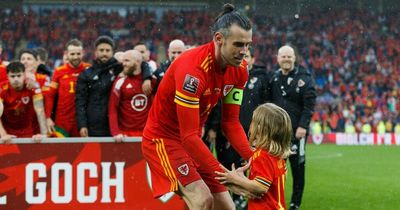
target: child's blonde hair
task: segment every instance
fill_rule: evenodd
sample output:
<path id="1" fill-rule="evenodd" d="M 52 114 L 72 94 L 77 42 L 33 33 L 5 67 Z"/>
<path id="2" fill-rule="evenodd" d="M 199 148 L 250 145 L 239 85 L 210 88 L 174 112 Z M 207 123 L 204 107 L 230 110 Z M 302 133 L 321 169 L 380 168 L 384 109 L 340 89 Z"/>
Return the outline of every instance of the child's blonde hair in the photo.
<path id="1" fill-rule="evenodd" d="M 274 104 L 270 103 L 266 103 L 261 105 L 256 108 L 253 114 L 252 121 L 250 127 L 250 139 L 249 137 L 250 144 L 258 149 L 261 148 L 267 150 L 270 154 L 274 156 L 278 156 L 282 158 L 287 158 L 290 154 L 290 146 L 292 131 L 291 121 L 289 116 L 285 110 Z"/>

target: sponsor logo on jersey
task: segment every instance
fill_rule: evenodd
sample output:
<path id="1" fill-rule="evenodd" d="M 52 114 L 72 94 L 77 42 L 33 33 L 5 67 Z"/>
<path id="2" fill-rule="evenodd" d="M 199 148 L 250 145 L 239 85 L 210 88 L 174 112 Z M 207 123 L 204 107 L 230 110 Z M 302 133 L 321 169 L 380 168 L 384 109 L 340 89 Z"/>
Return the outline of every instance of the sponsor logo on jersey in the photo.
<path id="1" fill-rule="evenodd" d="M 210 95 L 211 95 L 211 91 L 210 88 L 207 88 L 203 95 L 205 96 Z"/>
<path id="2" fill-rule="evenodd" d="M 138 94 L 134 96 L 133 96 L 131 101 L 131 105 L 134 110 L 139 112 L 144 110 L 145 109 L 146 109 L 148 102 L 147 96 L 143 94 Z"/>
<path id="3" fill-rule="evenodd" d="M 199 79 L 191 75 L 187 74 L 185 77 L 184 83 L 183 86 L 183 90 L 185 90 L 187 92 L 195 94 L 197 91 L 200 81 Z"/>

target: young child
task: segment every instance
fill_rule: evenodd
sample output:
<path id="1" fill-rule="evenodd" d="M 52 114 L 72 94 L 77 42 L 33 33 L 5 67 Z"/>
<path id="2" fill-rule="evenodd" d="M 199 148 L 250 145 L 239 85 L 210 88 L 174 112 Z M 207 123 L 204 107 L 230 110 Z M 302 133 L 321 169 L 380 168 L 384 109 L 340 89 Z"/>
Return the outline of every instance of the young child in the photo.
<path id="1" fill-rule="evenodd" d="M 284 194 L 284 188 L 286 172 L 286 166 L 285 159 L 290 155 L 290 143 L 292 131 L 290 118 L 285 110 L 271 103 L 261 104 L 254 112 L 250 128 L 250 136 L 249 140 L 251 145 L 256 149 L 250 161 L 250 173 L 248 178 L 244 176 L 243 172 L 246 166 L 236 169 L 233 164 L 231 172 L 221 165 L 225 173 L 216 172 L 218 180 L 223 184 L 230 185 L 241 188 L 248 195 L 256 195 L 257 199 L 251 199 L 255 196 L 249 196 L 248 210 L 282 210 L 286 209 Z"/>

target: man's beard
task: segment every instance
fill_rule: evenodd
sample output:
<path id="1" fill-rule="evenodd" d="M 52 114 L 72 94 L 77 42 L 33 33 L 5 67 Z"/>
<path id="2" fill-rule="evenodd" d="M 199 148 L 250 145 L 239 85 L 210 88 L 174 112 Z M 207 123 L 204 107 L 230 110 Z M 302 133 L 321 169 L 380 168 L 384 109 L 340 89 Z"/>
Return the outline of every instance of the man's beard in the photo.
<path id="1" fill-rule="evenodd" d="M 22 90 L 24 86 L 23 83 L 12 83 L 11 85 L 14 89 L 18 91 Z"/>
<path id="2" fill-rule="evenodd" d="M 128 68 L 125 72 L 126 75 L 129 76 L 133 76 L 135 71 L 136 71 L 136 65 L 133 66 Z"/>
<path id="3" fill-rule="evenodd" d="M 77 59 L 75 60 L 71 60 L 70 63 L 73 67 L 78 67 L 81 62 L 82 61 Z"/>

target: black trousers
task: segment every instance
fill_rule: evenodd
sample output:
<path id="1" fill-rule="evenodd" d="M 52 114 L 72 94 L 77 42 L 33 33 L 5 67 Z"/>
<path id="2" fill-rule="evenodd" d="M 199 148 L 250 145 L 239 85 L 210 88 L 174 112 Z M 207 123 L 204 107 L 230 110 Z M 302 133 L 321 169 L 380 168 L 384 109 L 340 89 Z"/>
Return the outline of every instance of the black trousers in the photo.
<path id="1" fill-rule="evenodd" d="M 292 140 L 292 150 L 296 150 L 296 154 L 289 156 L 289 160 L 291 168 L 293 180 L 293 187 L 291 200 L 291 204 L 293 204 L 297 206 L 300 206 L 303 194 L 305 183 L 305 146 L 307 137 L 303 140 Z"/>

